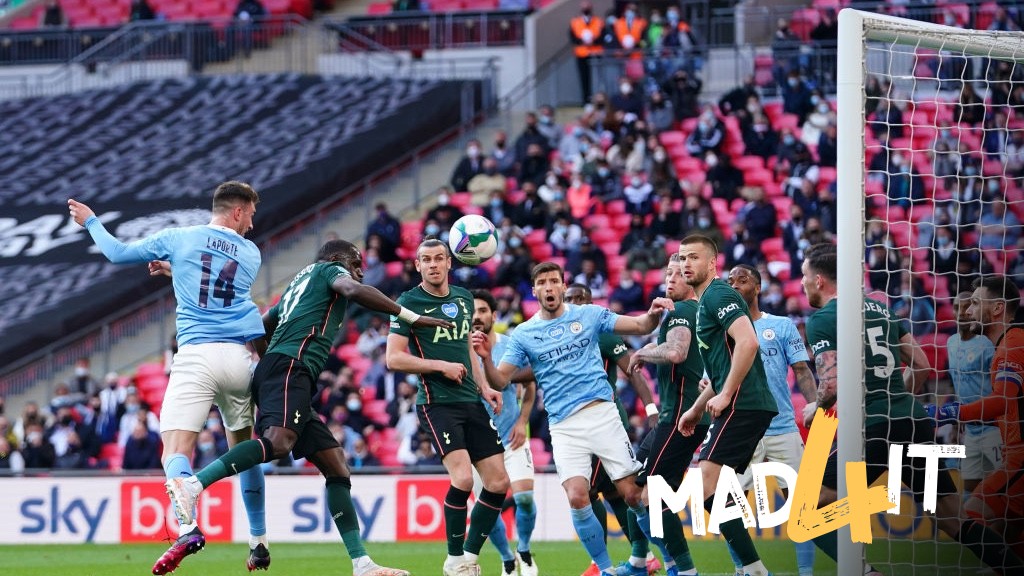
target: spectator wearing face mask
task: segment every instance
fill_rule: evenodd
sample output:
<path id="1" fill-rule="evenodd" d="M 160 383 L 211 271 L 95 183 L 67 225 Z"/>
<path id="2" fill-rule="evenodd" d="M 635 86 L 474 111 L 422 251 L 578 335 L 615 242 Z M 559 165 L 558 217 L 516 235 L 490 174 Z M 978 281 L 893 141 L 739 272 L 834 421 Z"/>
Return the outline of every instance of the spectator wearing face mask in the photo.
<path id="1" fill-rule="evenodd" d="M 580 124 L 576 124 L 561 140 L 558 149 L 559 157 L 564 161 L 568 162 L 575 158 L 584 156 L 590 151 L 590 147 L 600 140 L 600 136 L 596 133 L 588 128 Z"/>
<path id="2" fill-rule="evenodd" d="M 519 135 L 515 143 L 515 153 L 517 162 L 521 164 L 525 162 L 527 157 L 531 155 L 531 147 L 538 146 L 540 150 L 540 155 L 546 156 L 550 151 L 548 140 L 544 134 L 539 130 L 537 113 L 531 112 L 527 112 L 525 116 L 525 124 L 523 132 Z"/>
<path id="3" fill-rule="evenodd" d="M 369 245 L 371 237 L 376 235 L 380 240 L 379 255 L 384 261 L 388 262 L 397 260 L 396 250 L 402 243 L 401 222 L 389 212 L 386 203 L 380 202 L 375 205 L 375 212 L 373 220 L 368 224 L 366 232 L 366 244 Z"/>
<path id="4" fill-rule="evenodd" d="M 594 173 L 589 178 L 593 197 L 601 203 L 605 203 L 622 198 L 622 186 L 621 179 L 617 177 L 607 161 L 602 157 L 595 162 L 596 167 Z"/>
<path id="5" fill-rule="evenodd" d="M 707 237 L 714 241 L 719 251 L 723 250 L 725 242 L 723 234 L 715 220 L 713 211 L 708 206 L 702 206 L 697 209 L 694 225 L 689 229 L 684 231 L 684 235 L 695 234 L 699 234 Z"/>
<path id="6" fill-rule="evenodd" d="M 1003 250 L 1016 246 L 1018 239 L 1021 235 L 1021 223 L 1014 212 L 1007 210 L 1005 201 L 998 197 L 983 205 L 981 212 L 979 246 L 984 250 L 994 249 Z M 999 183 L 998 179 L 990 179 L 989 184 L 995 183 L 997 191 Z"/>
<path id="7" fill-rule="evenodd" d="M 647 27 L 647 21 L 637 13 L 637 5 L 630 1 L 626 5 L 622 15 L 614 24 L 614 31 L 618 44 L 625 50 L 629 52 L 631 58 L 639 59 L 642 55 L 641 50 L 645 47 L 644 33 Z"/>
<path id="8" fill-rule="evenodd" d="M 653 198 L 652 200 L 653 187 L 645 178 L 643 173 L 634 173 L 629 180 L 629 184 L 624 187 L 623 192 L 626 202 L 626 212 L 633 214 L 639 214 L 646 215 L 651 213 L 653 206 Z"/>
<path id="9" fill-rule="evenodd" d="M 551 167 L 548 156 L 543 147 L 539 144 L 531 144 L 528 148 L 527 155 L 520 164 L 520 171 L 518 179 L 521 188 L 525 189 L 526 183 L 530 183 L 539 186 L 545 182 L 545 178 Z"/>
<path id="10" fill-rule="evenodd" d="M 517 169 L 515 152 L 508 145 L 506 132 L 502 130 L 496 133 L 495 137 L 494 146 L 489 155 L 492 159 L 493 157 L 497 163 L 499 173 L 507 177 L 515 177 L 517 174 Z"/>
<path id="11" fill-rule="evenodd" d="M 784 112 L 796 115 L 798 119 L 798 123 L 801 124 L 806 120 L 806 116 L 813 110 L 813 105 L 811 102 L 811 90 L 807 84 L 796 71 L 791 71 L 786 77 L 782 87 L 783 103 L 783 108 Z"/>
<path id="12" fill-rule="evenodd" d="M 25 429 L 25 439 L 21 451 L 24 462 L 25 468 L 32 469 L 49 469 L 53 467 L 56 459 L 56 457 L 53 445 L 44 438 L 43 429 L 41 425 L 37 423 L 31 423 Z"/>
<path id="13" fill-rule="evenodd" d="M 712 189 L 712 197 L 723 199 L 730 203 L 738 196 L 738 190 L 743 186 L 744 180 L 743 172 L 734 166 L 728 154 L 718 154 L 714 152 L 708 152 L 703 156 L 707 167 L 707 180 Z"/>
<path id="14" fill-rule="evenodd" d="M 583 235 L 582 230 L 579 225 L 572 221 L 571 215 L 563 212 L 556 214 L 554 224 L 548 235 L 548 240 L 557 255 L 564 256 L 579 249 Z"/>
<path id="15" fill-rule="evenodd" d="M 559 175 L 553 170 L 549 170 L 545 176 L 543 183 L 538 189 L 538 195 L 541 199 L 550 204 L 556 201 L 563 201 L 565 198 L 565 183 Z"/>
<path id="16" fill-rule="evenodd" d="M 140 421 L 140 413 L 147 424 L 149 430 L 159 433 L 159 420 L 139 398 L 136 394 L 129 394 L 125 399 L 123 416 L 122 414 L 119 427 L 118 442 L 123 448 L 129 438 L 130 438 L 136 422 Z"/>
<path id="17" fill-rule="evenodd" d="M 618 92 L 611 97 L 611 104 L 614 110 L 628 114 L 632 114 L 634 118 L 643 116 L 644 103 L 642 95 L 638 94 L 633 83 L 629 78 L 624 77 L 620 79 Z"/>
<path id="18" fill-rule="evenodd" d="M 362 282 L 367 285 L 378 287 L 384 282 L 387 276 L 386 264 L 381 259 L 377 248 L 368 248 L 364 251 L 363 272 L 363 277 Z"/>
<path id="19" fill-rule="evenodd" d="M 539 109 L 537 128 L 539 133 L 545 138 L 547 150 L 555 150 L 559 149 L 560 142 L 564 132 L 563 127 L 556 122 L 554 108 L 549 105 L 542 105 Z"/>
<path id="20" fill-rule="evenodd" d="M 199 470 L 203 468 L 219 458 L 223 453 L 219 449 L 214 436 L 209 430 L 204 430 L 199 432 L 195 455 L 193 459 L 193 469 Z"/>
<path id="21" fill-rule="evenodd" d="M 912 166 L 909 158 L 905 157 L 902 153 L 896 152 L 891 155 L 887 176 L 888 183 L 887 188 L 887 193 L 890 204 L 900 206 L 907 210 L 914 203 L 924 198 L 924 185 L 919 173 L 916 168 Z"/>
<path id="22" fill-rule="evenodd" d="M 663 243 L 669 239 L 681 239 L 681 213 L 674 208 L 672 197 L 668 194 L 664 193 L 660 193 L 656 204 L 655 213 L 649 227 L 654 237 Z"/>
<path id="23" fill-rule="evenodd" d="M 616 304 L 622 309 L 623 313 L 629 313 L 646 309 L 642 287 L 632 273 L 624 271 L 620 273 L 620 280 L 609 296 L 609 305 L 610 307 Z"/>
<path id="24" fill-rule="evenodd" d="M 827 100 L 818 94 L 812 95 L 813 110 L 807 117 L 801 128 L 801 141 L 806 145 L 810 147 L 817 146 L 821 136 L 827 126 L 835 121 L 835 116 Z"/>
<path id="25" fill-rule="evenodd" d="M 584 0 L 580 6 L 580 13 L 570 21 L 570 40 L 574 46 L 574 54 L 576 58 L 579 78 L 584 102 L 589 102 L 592 94 L 591 63 L 592 58 L 601 54 L 604 50 L 602 43 L 602 37 L 604 30 L 604 23 L 600 18 L 593 15 L 593 8 L 591 2 Z"/>
<path id="26" fill-rule="evenodd" d="M 819 161 L 819 166 L 828 167 L 835 167 L 837 164 L 837 152 L 838 148 L 837 131 L 837 127 L 835 122 L 830 122 L 822 132 L 819 138 L 817 146 Z"/>
<path id="27" fill-rule="evenodd" d="M 595 203 L 592 199 L 592 190 L 591 185 L 585 181 L 579 172 L 573 172 L 569 186 L 566 190 L 565 196 L 570 209 L 571 216 L 578 220 L 582 220 L 592 212 Z"/>
<path id="28" fill-rule="evenodd" d="M 752 119 L 744 129 L 742 135 L 745 148 L 744 154 L 750 156 L 757 156 L 766 160 L 777 153 L 779 141 L 778 134 L 771 125 L 767 117 L 763 113 L 757 112 Z"/>
<path id="29" fill-rule="evenodd" d="M 483 171 L 475 176 L 469 181 L 467 189 L 472 195 L 474 204 L 481 204 L 487 201 L 492 195 L 497 194 L 503 196 L 507 190 L 507 178 L 499 172 L 497 161 L 493 158 L 487 157 L 483 163 Z"/>
<path id="30" fill-rule="evenodd" d="M 671 101 L 666 99 L 664 94 L 659 90 L 655 90 L 650 96 L 645 118 L 648 124 L 658 132 L 668 131 L 673 129 L 675 120 L 675 113 L 673 105 Z"/>
<path id="31" fill-rule="evenodd" d="M 87 358 L 80 358 L 75 364 L 73 377 L 68 384 L 71 393 L 84 396 L 96 393 L 99 389 L 99 384 L 93 376 L 91 372 L 90 360 Z"/>
<path id="32" fill-rule="evenodd" d="M 452 191 L 449 189 L 441 188 L 436 196 L 437 202 L 436 206 L 427 212 L 424 219 L 424 229 L 431 220 L 440 228 L 439 232 L 433 235 L 442 236 L 446 241 L 448 231 L 455 222 L 464 215 L 463 211 L 459 208 L 451 204 L 451 199 Z"/>
<path id="33" fill-rule="evenodd" d="M 686 139 L 685 145 L 689 154 L 694 157 L 701 157 L 710 151 L 719 152 L 724 141 L 725 131 L 723 124 L 714 113 L 713 108 L 709 105 L 702 110 L 697 126 Z"/>
<path id="34" fill-rule="evenodd" d="M 454 170 L 450 180 L 450 185 L 453 191 L 464 191 L 468 190 L 468 183 L 475 176 L 483 172 L 483 166 L 482 149 L 478 140 L 474 139 L 468 142 L 464 157 L 460 159 Z"/>
<path id="35" fill-rule="evenodd" d="M 522 185 L 522 191 L 524 195 L 522 202 L 518 205 L 518 209 L 513 219 L 514 222 L 524 230 L 527 234 L 533 230 L 546 228 L 548 222 L 549 212 L 547 203 L 538 196 L 537 187 L 533 182 L 527 182 Z"/>
<path id="36" fill-rule="evenodd" d="M 0 473 L 19 473 L 23 471 L 25 467 L 25 462 L 23 456 L 5 436 L 0 436 Z"/>

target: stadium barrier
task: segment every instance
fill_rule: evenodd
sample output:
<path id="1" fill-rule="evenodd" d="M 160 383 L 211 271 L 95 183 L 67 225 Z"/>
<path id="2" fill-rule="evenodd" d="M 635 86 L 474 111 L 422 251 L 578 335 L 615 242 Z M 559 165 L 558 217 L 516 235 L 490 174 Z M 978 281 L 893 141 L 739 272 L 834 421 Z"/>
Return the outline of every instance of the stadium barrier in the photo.
<path id="1" fill-rule="evenodd" d="M 165 493 L 162 477 L 131 477 L 111 476 L 86 478 L 46 477 L 0 479 L 0 517 L 7 519 L 0 527 L 0 544 L 51 544 L 156 542 L 177 533 L 177 523 Z M 353 496 L 364 539 L 375 542 L 444 541 L 443 501 L 450 482 L 445 475 L 357 475 L 353 477 Z M 309 475 L 289 476 L 268 475 L 266 481 L 268 534 L 273 542 L 337 542 L 337 533 L 326 504 L 322 477 Z M 247 542 L 248 526 L 237 477 L 214 484 L 200 499 L 198 510 L 199 524 L 210 542 Z M 534 491 L 539 513 L 533 540 L 560 541 L 576 539 L 563 490 L 555 474 L 538 474 Z M 914 520 L 909 516 L 878 516 L 873 521 L 875 534 L 881 536 L 922 539 L 933 539 L 932 524 L 927 520 Z M 784 526 L 755 533 L 758 539 L 786 538 Z M 610 536 L 623 536 L 613 514 L 608 514 Z M 913 510 L 915 504 L 909 494 L 904 494 L 902 510 Z M 511 535 L 514 524 L 513 512 L 506 510 L 505 519 Z M 782 493 L 770 483 L 777 507 L 782 504 Z M 688 515 L 681 514 L 688 537 L 692 537 Z"/>

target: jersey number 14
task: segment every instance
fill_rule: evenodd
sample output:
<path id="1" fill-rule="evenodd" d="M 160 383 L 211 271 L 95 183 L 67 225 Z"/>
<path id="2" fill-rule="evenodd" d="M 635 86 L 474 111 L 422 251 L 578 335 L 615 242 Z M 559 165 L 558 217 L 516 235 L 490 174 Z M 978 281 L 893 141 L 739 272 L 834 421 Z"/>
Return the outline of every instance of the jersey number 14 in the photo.
<path id="1" fill-rule="evenodd" d="M 214 298 L 222 299 L 224 308 L 231 306 L 235 293 L 233 282 L 238 268 L 238 262 L 229 258 L 213 282 L 213 289 L 212 294 Z M 201 254 L 202 271 L 199 292 L 199 306 L 207 309 L 210 293 L 210 281 L 212 273 L 213 254 Z"/>

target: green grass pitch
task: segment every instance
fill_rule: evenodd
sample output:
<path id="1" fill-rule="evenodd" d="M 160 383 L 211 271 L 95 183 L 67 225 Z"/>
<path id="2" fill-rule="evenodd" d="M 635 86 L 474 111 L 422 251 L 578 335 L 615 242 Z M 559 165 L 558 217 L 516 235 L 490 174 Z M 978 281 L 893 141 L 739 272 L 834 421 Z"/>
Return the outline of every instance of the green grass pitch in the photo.
<path id="1" fill-rule="evenodd" d="M 155 544 L 15 546 L 0 546 L 0 576 L 146 576 L 154 561 L 166 548 L 164 543 Z M 891 553 L 900 557 L 893 564 L 877 562 L 876 566 L 893 575 L 935 573 L 940 565 L 944 575 L 956 573 L 955 569 L 947 573 L 945 566 L 964 565 L 964 574 L 976 574 L 978 564 L 971 558 L 963 558 L 958 546 L 947 544 L 897 542 L 891 545 L 878 539 L 869 552 L 869 558 L 876 560 Z M 351 575 L 351 566 L 340 542 L 336 544 L 272 544 L 273 563 L 266 576 Z M 379 563 L 405 568 L 415 576 L 440 576 L 445 552 L 443 543 L 369 543 L 368 550 Z M 245 566 L 246 545 L 213 543 L 200 553 L 185 560 L 174 574 L 180 576 L 248 575 Z M 533 547 L 542 576 L 577 576 L 588 566 L 588 559 L 579 542 L 536 542 Z M 702 575 L 732 575 L 732 566 L 723 541 L 710 540 L 690 541 L 691 552 Z M 766 565 L 778 576 L 796 574 L 794 550 L 790 541 L 760 540 L 756 545 Z M 500 575 L 499 560 L 493 548 L 488 544 L 481 558 L 484 576 Z M 816 555 L 815 574 L 835 574 L 835 564 L 821 552 Z M 616 563 L 628 557 L 629 550 L 625 541 L 614 541 L 609 544 L 613 559 Z"/>

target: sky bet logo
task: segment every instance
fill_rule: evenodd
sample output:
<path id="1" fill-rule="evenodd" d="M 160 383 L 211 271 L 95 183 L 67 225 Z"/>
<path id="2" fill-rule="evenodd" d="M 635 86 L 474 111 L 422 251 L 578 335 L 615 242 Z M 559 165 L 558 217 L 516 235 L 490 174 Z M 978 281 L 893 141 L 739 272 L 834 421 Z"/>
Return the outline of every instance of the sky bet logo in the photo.
<path id="1" fill-rule="evenodd" d="M 792 542 L 804 542 L 834 531 L 849 523 L 853 542 L 872 543 L 871 517 L 880 512 L 900 514 L 901 474 L 889 474 L 888 486 L 868 487 L 865 462 L 846 462 L 847 497 L 819 509 L 817 505 L 830 448 L 838 426 L 838 420 L 818 409 L 809 434 L 799 472 L 780 462 L 766 462 L 751 466 L 756 506 L 756 519 L 737 476 L 732 468 L 723 466 L 713 499 L 708 526 L 701 506 L 703 502 L 703 481 L 698 468 L 692 468 L 684 477 L 678 491 L 673 491 L 661 476 L 655 475 L 648 479 L 649 511 L 661 511 L 665 505 L 675 514 L 688 507 L 694 535 L 701 536 L 709 531 L 718 534 L 723 523 L 740 517 L 746 527 L 773 528 L 787 522 L 787 532 Z M 888 468 L 901 471 L 905 447 L 907 457 L 925 458 L 925 483 L 923 507 L 926 512 L 934 512 L 936 507 L 938 468 L 942 458 L 965 458 L 965 449 L 963 445 L 892 444 L 889 451 Z M 784 504 L 771 512 L 766 479 L 769 475 L 781 478 L 793 488 Z M 650 516 L 651 532 L 654 537 L 664 537 L 662 514 L 653 512 Z M 726 506 L 731 495 L 736 504 Z"/>

